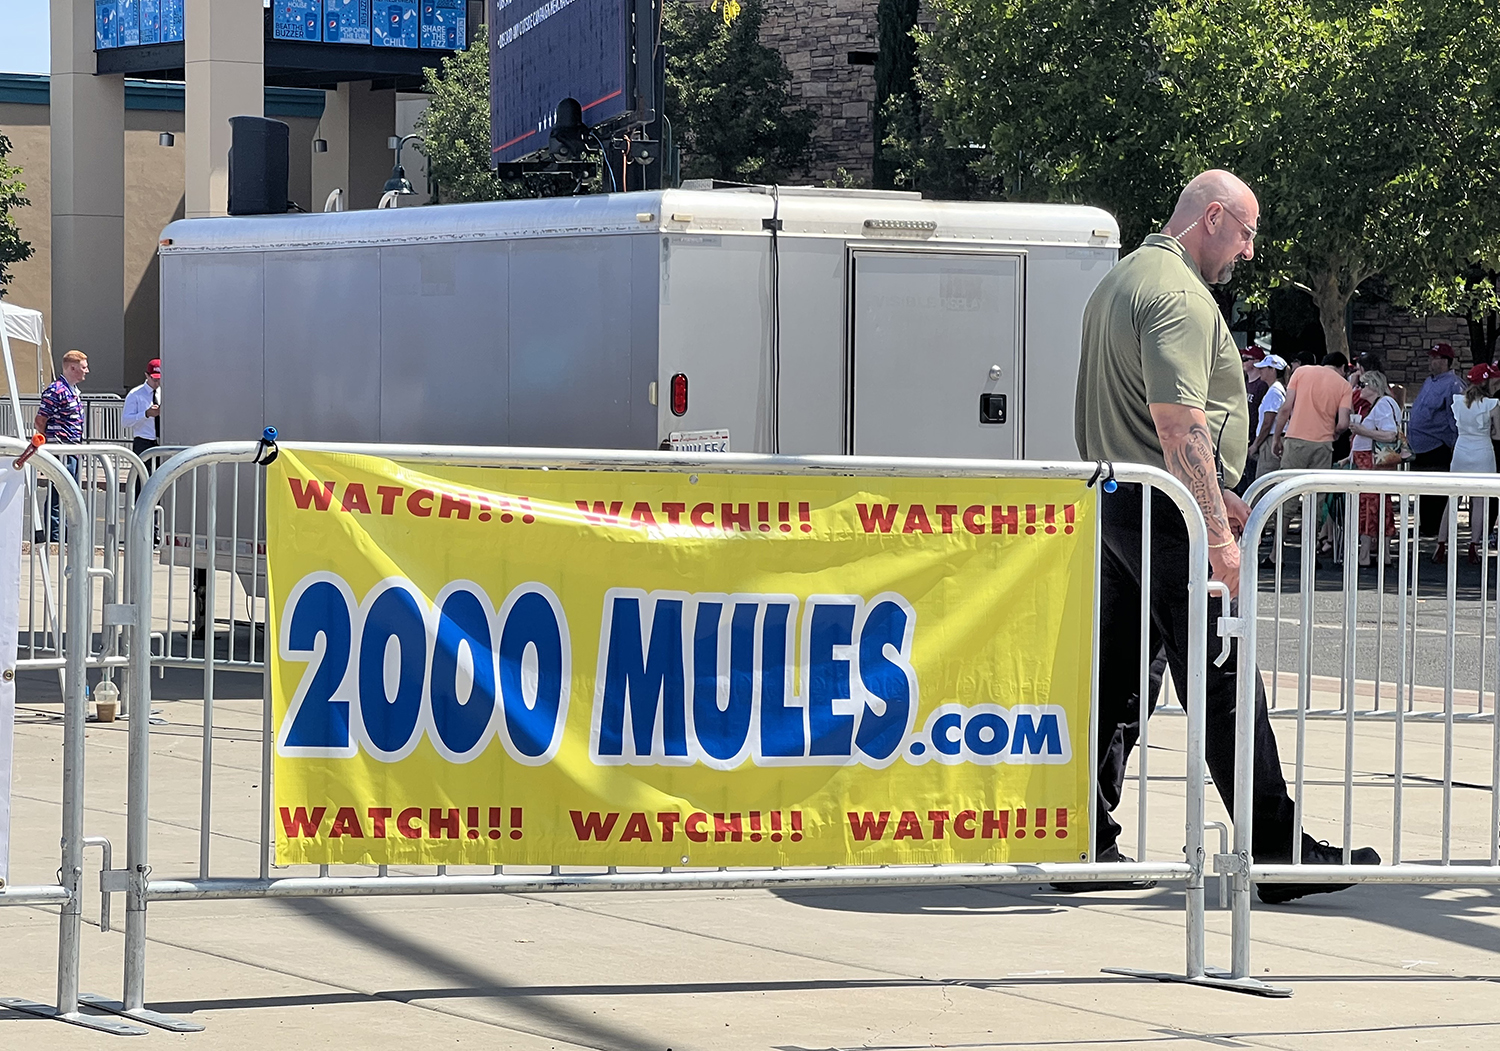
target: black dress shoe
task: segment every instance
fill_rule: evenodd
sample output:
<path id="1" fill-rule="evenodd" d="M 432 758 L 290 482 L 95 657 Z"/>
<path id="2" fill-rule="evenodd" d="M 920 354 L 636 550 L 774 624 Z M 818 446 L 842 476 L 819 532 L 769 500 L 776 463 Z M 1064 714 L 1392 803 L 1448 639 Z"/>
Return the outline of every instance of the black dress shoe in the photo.
<path id="1" fill-rule="evenodd" d="M 1310 895 L 1336 892 L 1353 887 L 1352 883 L 1338 884 L 1326 883 L 1257 883 L 1256 890 L 1261 901 L 1268 904 L 1281 904 Z M 1302 863 L 1313 865 L 1343 865 L 1342 847 L 1334 847 L 1325 842 L 1317 841 L 1303 833 Z M 1351 863 L 1355 865 L 1379 865 L 1381 860 L 1379 855 L 1373 848 L 1365 847 L 1351 850 Z"/>
<path id="2" fill-rule="evenodd" d="M 1049 885 L 1057 893 L 1072 894 L 1094 892 L 1128 891 L 1150 889 L 1157 885 L 1157 881 L 1153 879 L 1138 880 L 1053 882 Z M 1100 856 L 1096 860 L 1100 862 L 1132 863 L 1136 860 L 1113 851 L 1109 854 Z"/>

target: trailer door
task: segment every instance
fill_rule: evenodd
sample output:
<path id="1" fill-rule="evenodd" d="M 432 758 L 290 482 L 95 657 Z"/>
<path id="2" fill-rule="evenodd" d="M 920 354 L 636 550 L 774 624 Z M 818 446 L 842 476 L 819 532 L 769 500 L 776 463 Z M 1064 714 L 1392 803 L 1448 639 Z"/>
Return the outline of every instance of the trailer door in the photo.
<path id="1" fill-rule="evenodd" d="M 1023 454 L 1021 437 L 1024 256 L 1015 253 L 861 249 L 851 252 L 849 449 L 855 454 L 1019 459 Z"/>

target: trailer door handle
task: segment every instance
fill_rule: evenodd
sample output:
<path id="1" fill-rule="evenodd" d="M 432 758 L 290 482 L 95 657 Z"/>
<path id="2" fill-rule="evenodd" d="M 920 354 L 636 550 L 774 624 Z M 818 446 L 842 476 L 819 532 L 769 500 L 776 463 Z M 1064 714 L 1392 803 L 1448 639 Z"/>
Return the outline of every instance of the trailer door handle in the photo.
<path id="1" fill-rule="evenodd" d="M 980 424 L 1005 424 L 1007 417 L 1007 396 L 1002 393 L 982 393 L 980 397 Z"/>

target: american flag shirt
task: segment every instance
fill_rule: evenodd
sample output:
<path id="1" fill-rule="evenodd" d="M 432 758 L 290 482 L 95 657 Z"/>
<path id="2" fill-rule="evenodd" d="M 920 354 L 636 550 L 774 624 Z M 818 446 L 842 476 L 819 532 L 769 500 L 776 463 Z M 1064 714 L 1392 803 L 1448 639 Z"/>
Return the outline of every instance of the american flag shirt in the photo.
<path id="1" fill-rule="evenodd" d="M 84 414 L 78 390 L 63 378 L 59 378 L 46 389 L 40 400 L 39 413 L 47 417 L 45 433 L 48 441 L 69 444 L 81 444 L 84 440 Z"/>

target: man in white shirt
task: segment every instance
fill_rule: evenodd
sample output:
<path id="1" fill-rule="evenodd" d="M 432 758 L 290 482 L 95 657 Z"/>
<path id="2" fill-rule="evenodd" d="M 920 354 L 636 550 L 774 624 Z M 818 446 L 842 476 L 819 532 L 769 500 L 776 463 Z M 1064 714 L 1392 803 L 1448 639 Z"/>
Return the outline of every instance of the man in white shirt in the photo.
<path id="1" fill-rule="evenodd" d="M 132 436 L 133 448 L 136 454 L 140 455 L 159 444 L 158 420 L 160 413 L 160 359 L 152 359 L 148 362 L 144 382 L 133 389 L 127 394 L 123 407 L 121 420 L 123 428 Z"/>

